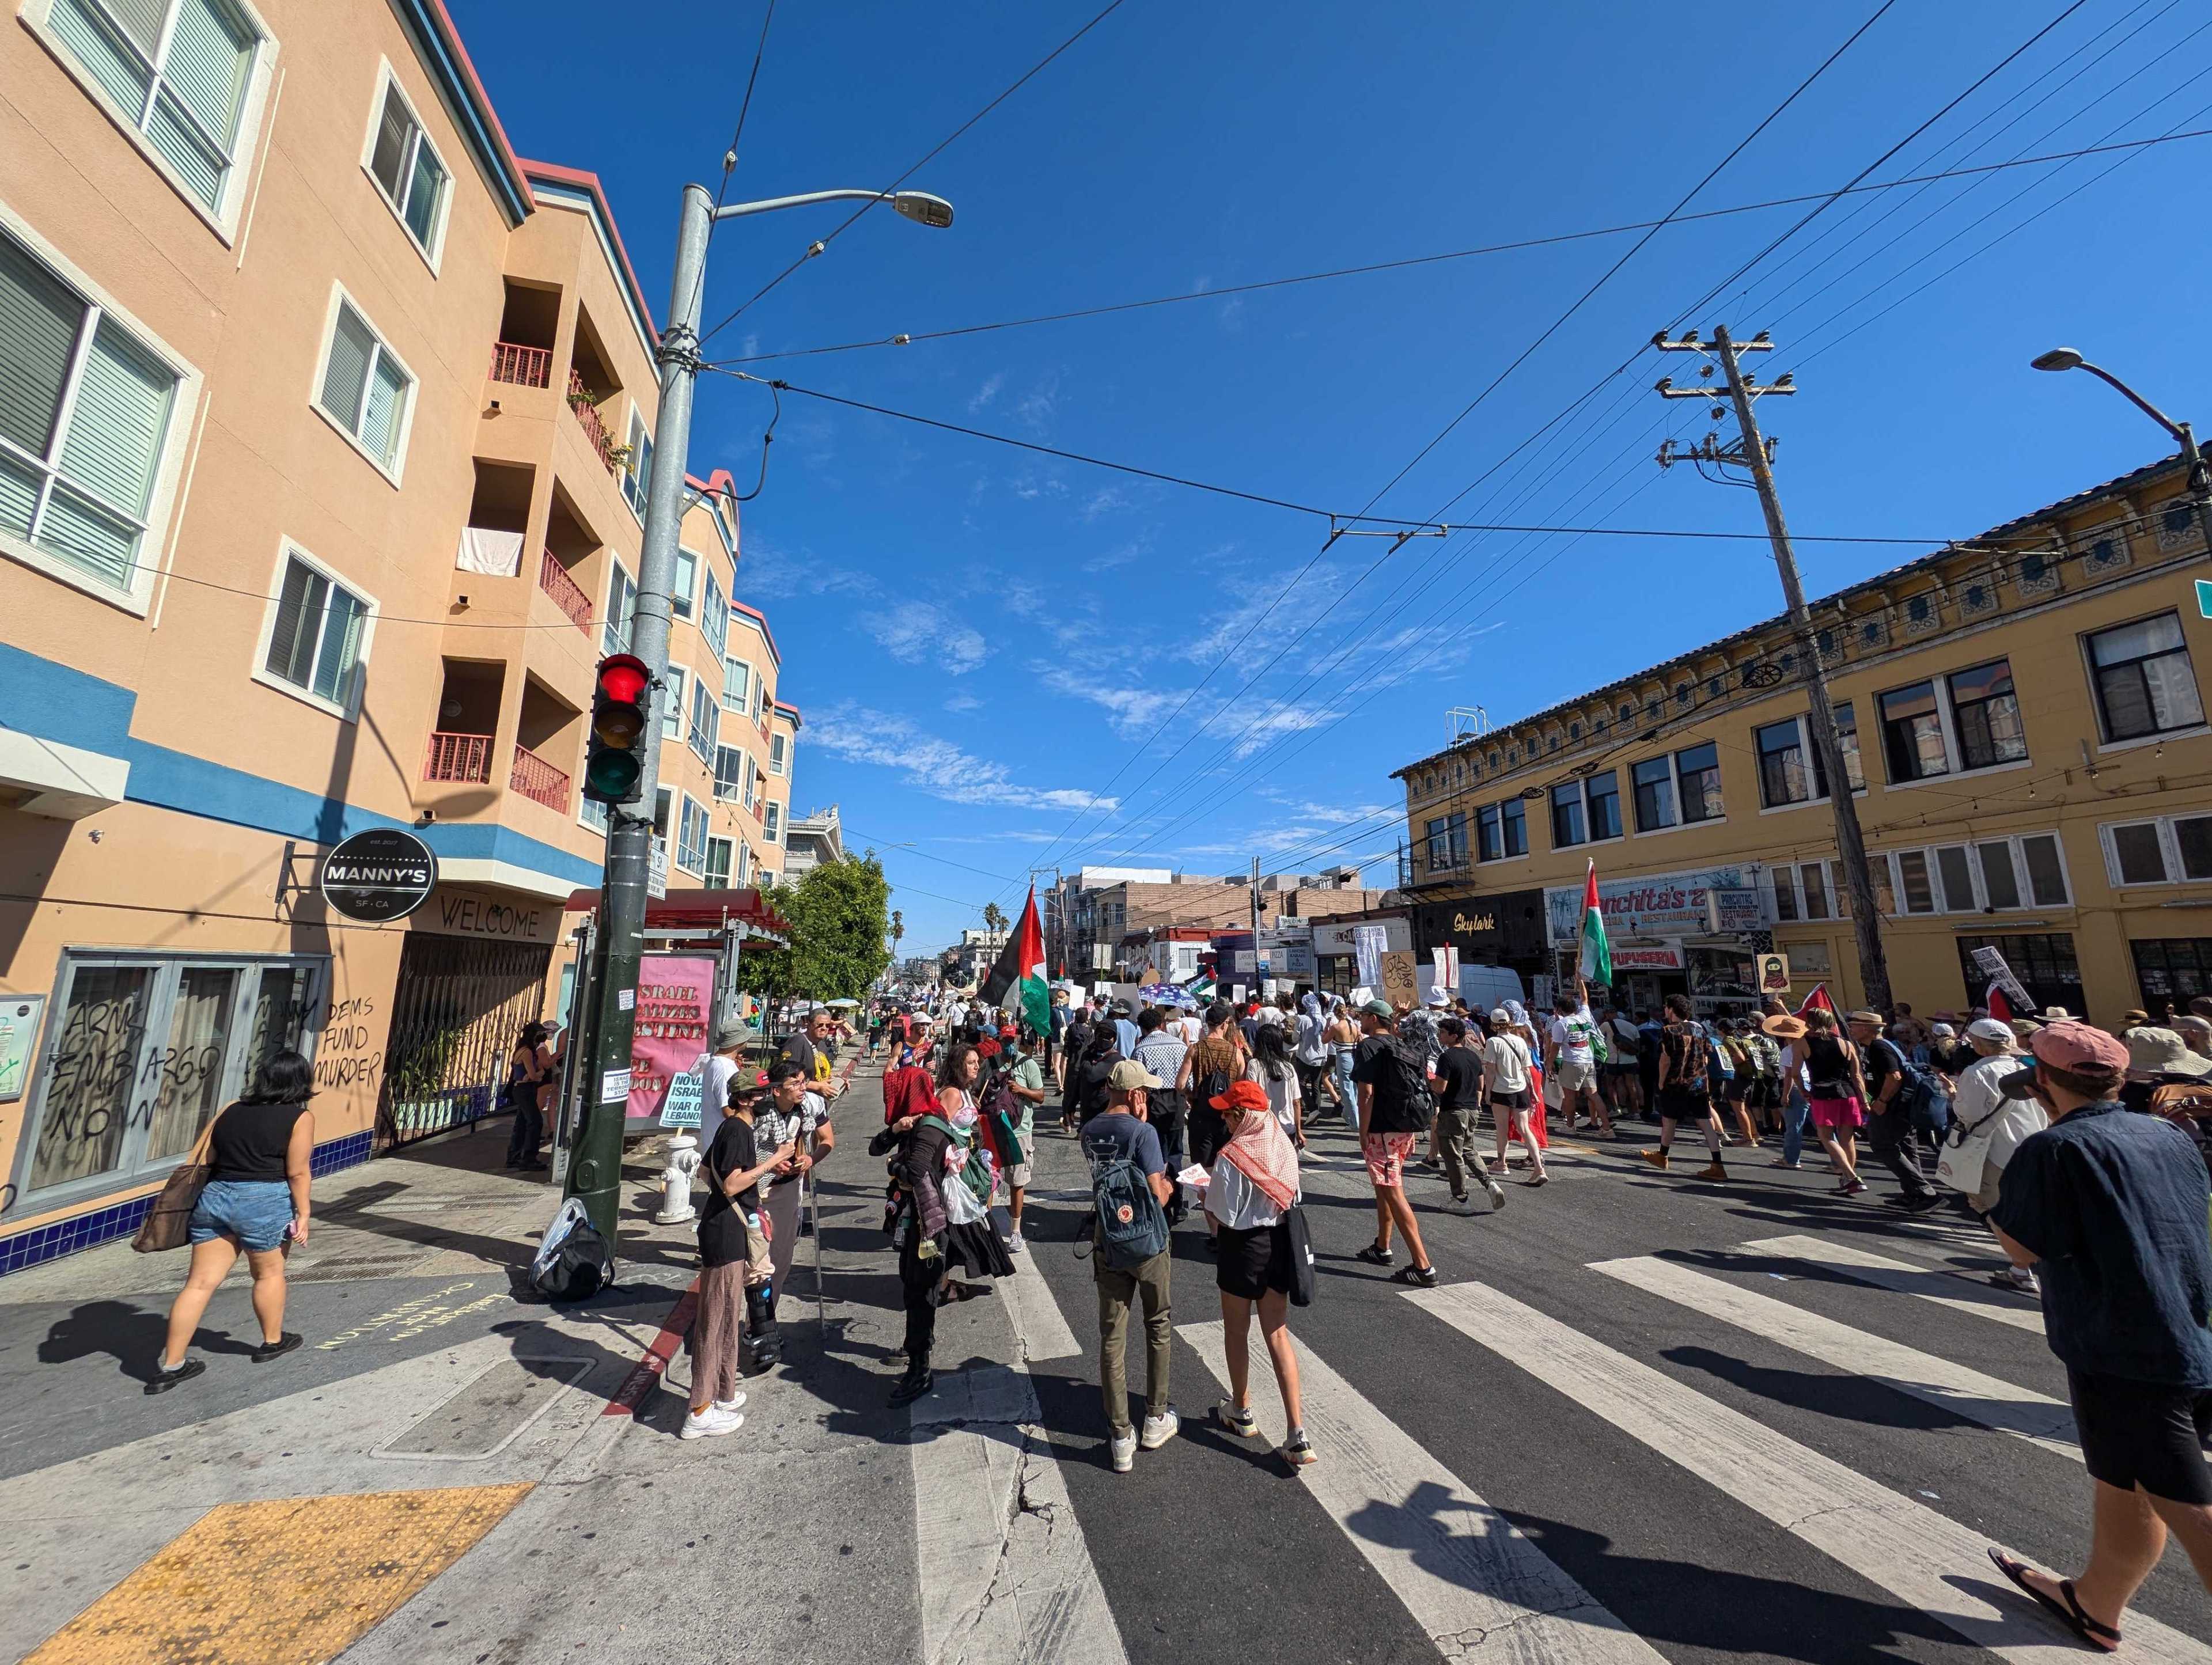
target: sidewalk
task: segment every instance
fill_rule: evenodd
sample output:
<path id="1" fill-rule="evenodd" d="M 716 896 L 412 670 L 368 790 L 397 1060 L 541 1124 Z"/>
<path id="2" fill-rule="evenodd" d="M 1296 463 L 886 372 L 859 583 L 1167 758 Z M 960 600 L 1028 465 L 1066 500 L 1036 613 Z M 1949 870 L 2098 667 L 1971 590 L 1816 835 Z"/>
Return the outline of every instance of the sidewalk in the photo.
<path id="1" fill-rule="evenodd" d="M 841 1300 L 817 1313 L 812 1250 L 804 1246 L 786 1311 L 786 1365 L 753 1382 L 743 1432 L 710 1443 L 678 1443 L 689 1371 L 672 1320 L 696 1269 L 694 1225 L 657 1226 L 659 1139 L 626 1160 L 617 1283 L 594 1301 L 555 1311 L 526 1287 L 527 1262 L 558 1199 L 542 1176 L 505 1172 L 503 1120 L 406 1150 L 317 1182 L 312 1237 L 294 1259 L 287 1322 L 308 1345 L 264 1366 L 246 1357 L 258 1338 L 242 1267 L 216 1296 L 196 1341 L 209 1371 L 160 1397 L 143 1392 L 186 1259 L 112 1244 L 0 1281 L 0 1537 L 12 1575 L 0 1619 L 0 1659 L 250 1665 L 330 1659 L 538 1661 L 590 1645 L 602 1659 L 719 1656 L 732 1650 L 732 1625 L 708 1606 L 716 1591 L 759 1587 L 714 1571 L 750 1564 L 770 1524 L 781 1558 L 852 1555 L 885 1428 L 876 1377 L 842 1358 L 857 1333 L 896 1329 L 898 1303 L 868 1209 L 866 1157 L 840 1152 L 848 1196 L 825 1186 L 821 1208 L 832 1259 L 859 1262 L 837 1293 L 890 1311 L 887 1322 L 862 1322 Z M 861 1611 L 757 1614 L 744 1628 L 840 1660 L 893 1659 L 903 1626 L 884 1632 Z M 864 1080 L 851 1143 L 864 1148 L 875 1095 Z M 861 1506 L 825 1512 L 821 1499 L 849 1484 Z M 642 1362 L 673 1358 L 665 1386 Z"/>

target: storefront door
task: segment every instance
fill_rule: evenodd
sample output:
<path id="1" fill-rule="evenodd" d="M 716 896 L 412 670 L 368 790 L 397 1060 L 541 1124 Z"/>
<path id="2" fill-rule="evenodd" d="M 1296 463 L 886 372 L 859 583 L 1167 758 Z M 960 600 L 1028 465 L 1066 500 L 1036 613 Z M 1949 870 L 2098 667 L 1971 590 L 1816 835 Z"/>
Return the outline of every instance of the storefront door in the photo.
<path id="1" fill-rule="evenodd" d="M 494 1109 L 521 1029 L 541 1013 L 552 949 L 547 945 L 413 933 L 404 941 L 395 991 L 377 1129 L 380 1144 L 398 1145 L 479 1119 Z"/>

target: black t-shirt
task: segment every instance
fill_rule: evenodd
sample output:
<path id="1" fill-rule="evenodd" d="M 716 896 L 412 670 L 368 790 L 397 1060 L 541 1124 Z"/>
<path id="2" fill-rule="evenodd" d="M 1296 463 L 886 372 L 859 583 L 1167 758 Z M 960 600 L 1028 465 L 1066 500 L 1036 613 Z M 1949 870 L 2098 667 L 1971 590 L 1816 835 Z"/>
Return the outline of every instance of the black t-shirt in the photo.
<path id="1" fill-rule="evenodd" d="M 1906 1064 L 1899 1045 L 1885 1038 L 1879 1038 L 1861 1048 L 1861 1062 L 1869 1098 L 1869 1113 L 1877 1112 L 1885 1085 L 1892 1075 L 1899 1073 Z M 1900 1083 L 1892 1101 L 1892 1108 L 1908 1093 L 1910 1083 Z"/>
<path id="2" fill-rule="evenodd" d="M 1443 1049 L 1432 1071 L 1443 1084 L 1437 1097 L 1439 1109 L 1454 1109 L 1474 1107 L 1479 1100 L 1482 1063 L 1477 1054 L 1463 1046 L 1456 1045 Z"/>
<path id="3" fill-rule="evenodd" d="M 1123 1060 L 1119 1050 L 1110 1050 L 1103 1055 L 1085 1061 L 1071 1079 L 1077 1085 L 1076 1101 L 1080 1115 L 1085 1119 L 1104 1113 L 1110 1091 L 1109 1076 L 1114 1066 Z"/>
<path id="4" fill-rule="evenodd" d="M 799 1066 L 805 1072 L 805 1079 L 812 1081 L 817 1073 L 815 1059 L 817 1051 L 810 1037 L 802 1031 L 794 1031 L 785 1038 L 779 1049 L 779 1056 Z"/>
<path id="5" fill-rule="evenodd" d="M 268 1103 L 234 1103 L 218 1115 L 210 1139 L 210 1177 L 215 1181 L 285 1182 L 289 1141 L 299 1118 L 308 1108 L 303 1102 Z"/>
<path id="6" fill-rule="evenodd" d="M 707 1170 L 708 1193 L 701 1210 L 698 1233 L 702 1264 L 711 1267 L 732 1264 L 747 1259 L 746 1231 L 739 1212 L 757 1212 L 761 1204 L 757 1184 L 731 1198 L 714 1176 L 726 1176 L 753 1168 L 760 1160 L 753 1127 L 743 1116 L 729 1115 L 720 1123 L 708 1148 L 703 1167 Z"/>
<path id="7" fill-rule="evenodd" d="M 1412 1101 L 1401 1085 L 1401 1066 L 1395 1056 L 1402 1045 L 1411 1053 L 1415 1045 L 1388 1033 L 1365 1036 L 1355 1048 L 1352 1075 L 1355 1084 L 1373 1087 L 1372 1110 L 1367 1125 L 1371 1133 L 1423 1133 L 1427 1129 L 1427 1104 Z"/>

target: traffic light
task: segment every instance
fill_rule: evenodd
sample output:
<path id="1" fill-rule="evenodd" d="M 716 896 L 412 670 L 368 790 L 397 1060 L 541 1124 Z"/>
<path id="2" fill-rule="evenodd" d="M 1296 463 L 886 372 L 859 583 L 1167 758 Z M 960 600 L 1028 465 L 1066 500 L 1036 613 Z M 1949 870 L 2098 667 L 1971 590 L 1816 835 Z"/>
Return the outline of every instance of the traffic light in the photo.
<path id="1" fill-rule="evenodd" d="M 585 798 L 609 805 L 633 804 L 641 797 L 638 785 L 644 763 L 644 738 L 648 725 L 649 672 L 643 661 L 631 654 L 612 654 L 602 660 L 598 667 L 591 721 L 591 732 L 582 789 Z"/>

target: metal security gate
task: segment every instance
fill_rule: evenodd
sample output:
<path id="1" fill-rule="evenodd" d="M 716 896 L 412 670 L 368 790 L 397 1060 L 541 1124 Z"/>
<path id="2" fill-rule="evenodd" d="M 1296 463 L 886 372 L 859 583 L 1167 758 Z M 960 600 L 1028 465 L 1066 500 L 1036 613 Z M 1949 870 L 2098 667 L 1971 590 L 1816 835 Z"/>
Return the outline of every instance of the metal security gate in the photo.
<path id="1" fill-rule="evenodd" d="M 384 1146 L 399 1145 L 478 1120 L 495 1108 L 512 1053 L 524 1026 L 542 1012 L 550 947 L 410 933 L 403 947 L 386 1051 L 386 1066 L 378 1115 L 378 1142 Z"/>

